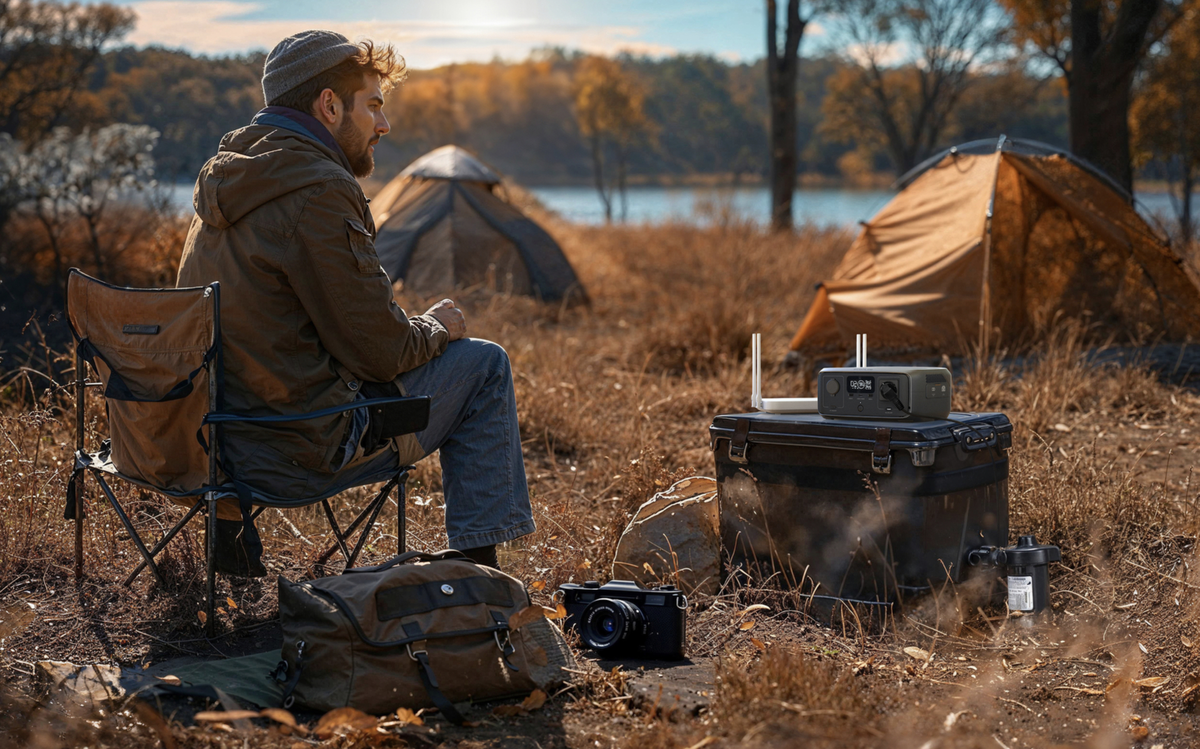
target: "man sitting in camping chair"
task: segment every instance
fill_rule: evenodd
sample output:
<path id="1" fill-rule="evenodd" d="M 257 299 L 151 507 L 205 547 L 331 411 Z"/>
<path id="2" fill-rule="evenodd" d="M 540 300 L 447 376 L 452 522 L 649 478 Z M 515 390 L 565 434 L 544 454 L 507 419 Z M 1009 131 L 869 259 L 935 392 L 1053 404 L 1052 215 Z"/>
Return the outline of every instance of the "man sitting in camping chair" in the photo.
<path id="1" fill-rule="evenodd" d="M 285 496 L 315 496 L 388 466 L 404 465 L 440 449 L 449 544 L 479 563 L 497 566 L 496 545 L 534 531 L 521 449 L 510 366 L 504 349 L 492 342 L 466 338 L 464 314 L 449 300 L 440 301 L 424 314 L 410 318 L 393 300 L 391 282 L 380 266 L 373 246 L 375 226 L 357 179 L 372 173 L 374 144 L 390 130 L 382 109 L 385 92 L 405 77 L 405 62 L 389 47 L 353 43 L 331 31 L 306 31 L 282 40 L 266 58 L 262 83 L 266 106 L 249 125 L 223 137 L 217 155 L 203 167 L 194 190 L 195 213 L 183 251 L 177 286 L 197 286 L 220 281 L 226 407 L 260 415 L 304 413 L 386 395 L 428 395 L 433 397 L 428 427 L 417 434 L 396 435 L 386 410 L 363 408 L 317 419 L 279 424 L 228 424 L 224 458 L 242 481 Z M 218 521 L 218 569 L 228 574 L 264 575 L 262 563 L 240 543 L 241 521 Z"/>

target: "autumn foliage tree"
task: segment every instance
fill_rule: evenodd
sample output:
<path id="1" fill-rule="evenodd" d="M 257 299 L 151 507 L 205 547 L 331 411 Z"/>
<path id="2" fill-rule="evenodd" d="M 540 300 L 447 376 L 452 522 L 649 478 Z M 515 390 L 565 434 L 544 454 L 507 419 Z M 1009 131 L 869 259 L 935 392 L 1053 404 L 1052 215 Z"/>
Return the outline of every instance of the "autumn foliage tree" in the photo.
<path id="1" fill-rule="evenodd" d="M 930 155 L 941 143 L 952 113 L 972 80 L 973 67 L 1003 41 L 1007 21 L 990 0 L 848 0 L 842 3 L 834 24 L 847 40 L 847 61 L 852 64 L 836 73 L 829 83 L 829 93 L 823 105 L 825 133 L 844 140 L 876 145 L 887 153 L 897 171 L 903 173 Z M 909 49 L 908 55 L 897 51 Z"/>
<path id="2" fill-rule="evenodd" d="M 614 186 L 621 199 L 623 220 L 627 209 L 626 190 L 628 147 L 635 138 L 648 130 L 648 120 L 644 112 L 645 92 L 641 84 L 632 76 L 626 73 L 617 60 L 598 56 L 585 56 L 577 64 L 573 85 L 575 110 L 581 134 L 588 140 L 592 161 L 595 185 L 605 210 L 606 221 L 611 223 Z M 610 150 L 614 153 L 616 164 L 615 185 L 610 177 L 606 176 L 606 151 Z"/>
<path id="3" fill-rule="evenodd" d="M 135 13 L 106 3 L 88 5 L 59 3 L 48 0 L 0 0 L 0 130 L 22 141 L 34 141 L 44 136 L 62 120 L 77 95 L 86 90 L 87 77 L 106 45 L 121 38 L 134 27 Z"/>
<path id="4" fill-rule="evenodd" d="M 1057 67 L 1066 78 L 1069 96 L 1069 120 L 1070 148 L 1074 153 L 1103 169 L 1120 185 L 1132 193 L 1133 173 L 1131 159 L 1129 117 L 1134 77 L 1147 54 L 1179 17 L 1180 0 L 1001 0 L 1012 13 L 1016 41 L 1032 45 Z"/>
<path id="5" fill-rule="evenodd" d="M 1131 118 L 1134 160 L 1138 166 L 1156 166 L 1172 187 L 1176 203 L 1180 235 L 1185 245 L 1195 236 L 1193 212 L 1193 192 L 1200 177 L 1200 1 L 1193 0 L 1183 9 L 1183 16 L 1173 28 L 1149 63 L 1145 80 L 1133 103 Z"/>

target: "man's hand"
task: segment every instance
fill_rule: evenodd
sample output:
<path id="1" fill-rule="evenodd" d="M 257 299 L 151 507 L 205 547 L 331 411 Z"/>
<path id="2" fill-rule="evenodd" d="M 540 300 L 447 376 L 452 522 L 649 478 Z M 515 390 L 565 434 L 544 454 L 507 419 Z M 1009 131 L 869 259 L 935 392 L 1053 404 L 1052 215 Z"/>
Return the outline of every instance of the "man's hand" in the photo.
<path id="1" fill-rule="evenodd" d="M 466 331 L 466 325 L 463 313 L 451 299 L 443 299 L 431 307 L 425 314 L 434 317 L 448 330 L 450 342 L 464 338 Z"/>

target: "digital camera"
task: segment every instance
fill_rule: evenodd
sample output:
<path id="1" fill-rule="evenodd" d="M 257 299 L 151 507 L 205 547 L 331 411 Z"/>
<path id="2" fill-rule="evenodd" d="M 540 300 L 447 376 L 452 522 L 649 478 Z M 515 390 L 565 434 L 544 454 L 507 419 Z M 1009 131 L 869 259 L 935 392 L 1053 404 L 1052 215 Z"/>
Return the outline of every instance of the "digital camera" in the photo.
<path id="1" fill-rule="evenodd" d="M 567 612 L 564 628 L 576 628 L 584 645 L 605 657 L 635 656 L 650 659 L 683 659 L 685 646 L 687 599 L 681 590 L 669 585 L 646 590 L 633 581 L 615 580 L 604 585 L 591 581 L 580 584 L 565 583 L 559 587 L 560 600 Z"/>

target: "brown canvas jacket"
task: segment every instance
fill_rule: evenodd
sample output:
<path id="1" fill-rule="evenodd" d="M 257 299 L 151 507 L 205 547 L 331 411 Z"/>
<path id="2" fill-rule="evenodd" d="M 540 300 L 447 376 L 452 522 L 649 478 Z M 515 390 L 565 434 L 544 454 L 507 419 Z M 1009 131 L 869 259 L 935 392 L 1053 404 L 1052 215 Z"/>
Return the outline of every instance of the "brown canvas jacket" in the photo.
<path id="1" fill-rule="evenodd" d="M 186 240 L 177 280 L 178 287 L 220 282 L 226 409 L 259 415 L 304 413 L 352 402 L 362 381 L 389 381 L 443 353 L 448 340 L 447 330 L 431 316 L 408 317 L 393 300 L 391 282 L 379 264 L 374 248 L 375 227 L 366 200 L 343 154 L 306 135 L 270 125 L 255 124 L 225 135 L 216 156 L 203 167 L 194 190 L 195 215 Z M 227 425 L 225 458 L 239 478 L 273 494 L 298 497 L 320 493 L 329 485 L 352 419 L 339 415 L 281 425 Z"/>

